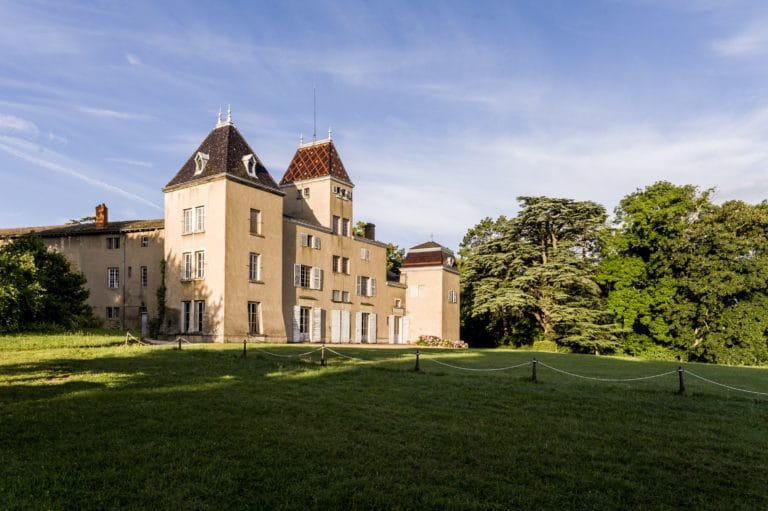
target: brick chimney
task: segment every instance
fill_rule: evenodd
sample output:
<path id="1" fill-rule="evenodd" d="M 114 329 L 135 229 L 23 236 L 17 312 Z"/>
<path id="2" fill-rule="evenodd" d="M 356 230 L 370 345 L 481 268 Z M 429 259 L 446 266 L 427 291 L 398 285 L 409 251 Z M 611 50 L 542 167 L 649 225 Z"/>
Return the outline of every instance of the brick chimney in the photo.
<path id="1" fill-rule="evenodd" d="M 96 227 L 101 228 L 106 228 L 108 224 L 108 210 L 107 206 L 103 203 L 100 204 L 95 207 L 95 223 Z"/>

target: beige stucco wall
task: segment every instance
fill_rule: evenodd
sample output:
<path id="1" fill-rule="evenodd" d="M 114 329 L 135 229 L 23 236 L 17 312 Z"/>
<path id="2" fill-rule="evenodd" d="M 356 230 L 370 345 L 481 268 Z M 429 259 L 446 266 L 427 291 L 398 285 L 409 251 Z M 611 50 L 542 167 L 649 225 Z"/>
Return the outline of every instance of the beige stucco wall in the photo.
<path id="1" fill-rule="evenodd" d="M 393 315 L 403 316 L 404 308 L 395 308 L 395 300 L 399 298 L 401 305 L 405 300 L 405 288 L 399 285 L 386 285 L 386 246 L 369 240 L 334 234 L 329 229 L 311 225 L 292 219 L 286 219 L 284 229 L 283 312 L 288 340 L 293 342 L 294 305 L 302 306 L 322 310 L 321 338 L 309 337 L 312 342 L 331 342 L 332 328 L 331 310 L 348 311 L 350 315 L 350 341 L 356 342 L 358 312 L 376 314 L 376 339 L 369 331 L 370 336 L 367 342 L 388 343 L 388 316 Z M 294 264 L 323 269 L 322 290 L 294 286 Z M 357 275 L 376 279 L 376 296 L 357 296 Z M 349 273 L 333 272 L 333 256 L 349 258 Z M 320 249 L 302 246 L 302 234 L 309 234 L 321 240 Z M 346 303 L 333 300 L 333 290 L 349 292 L 350 302 Z M 370 251 L 368 260 L 361 259 L 361 247 Z"/>
<path id="2" fill-rule="evenodd" d="M 459 328 L 459 303 L 448 303 L 448 290 L 459 292 L 459 279 L 458 272 L 439 266 L 406 268 L 401 269 L 408 287 L 406 306 L 406 314 L 410 319 L 410 340 L 414 341 L 423 335 L 431 335 L 451 340 L 458 340 L 460 335 Z"/>
<path id="3" fill-rule="evenodd" d="M 71 236 L 47 237 L 43 239 L 47 247 L 66 256 L 71 263 L 73 270 L 84 274 L 89 292 L 88 304 L 92 307 L 95 315 L 109 327 L 119 327 L 136 331 L 140 328 L 139 310 L 141 306 L 145 306 L 150 317 L 155 317 L 157 310 L 156 290 L 160 283 L 160 267 L 163 256 L 163 230 L 150 230 L 123 233 L 87 234 Z M 108 287 L 108 267 L 115 267 L 119 269 L 119 288 L 113 289 Z M 106 309 L 108 307 L 120 307 L 120 317 L 115 320 L 106 320 Z M 120 249 L 107 249 L 107 237 L 120 237 Z M 147 266 L 147 288 L 141 288 L 140 266 Z M 148 247 L 141 247 L 142 237 L 148 237 Z"/>
<path id="4" fill-rule="evenodd" d="M 353 201 L 349 199 L 338 197 L 334 191 L 335 186 L 343 187 L 351 197 L 353 186 L 330 176 L 327 176 L 284 185 L 280 188 L 286 194 L 284 208 L 285 214 L 291 217 L 301 219 L 307 222 L 331 229 L 333 216 L 349 219 L 351 228 L 354 226 L 353 209 Z M 310 191 L 309 197 L 305 197 L 297 198 L 297 190 L 303 190 L 308 187 Z"/>
<path id="5" fill-rule="evenodd" d="M 285 342 L 286 338 L 283 317 L 282 301 L 283 263 L 283 196 L 232 181 L 226 181 L 226 248 L 223 261 L 226 269 L 226 315 L 224 329 L 226 341 L 242 340 L 248 333 L 248 322 L 247 305 L 249 301 L 261 304 L 262 340 L 270 342 Z M 260 280 L 256 282 L 249 281 L 249 257 L 251 252 L 260 254 L 261 263 Z M 261 210 L 261 234 L 250 234 L 250 209 Z"/>

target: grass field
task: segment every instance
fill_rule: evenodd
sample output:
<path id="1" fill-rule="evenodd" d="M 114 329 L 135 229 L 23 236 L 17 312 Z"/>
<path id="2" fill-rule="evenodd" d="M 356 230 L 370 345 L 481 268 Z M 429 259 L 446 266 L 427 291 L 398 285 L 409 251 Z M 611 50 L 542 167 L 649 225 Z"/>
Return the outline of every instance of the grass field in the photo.
<path id="1" fill-rule="evenodd" d="M 365 361 L 343 359 L 328 352 L 328 365 L 320 368 L 318 351 L 300 358 L 276 357 L 303 354 L 315 346 L 272 346 L 242 354 L 242 346 L 122 347 L 120 336 L 0 336 L 0 509 L 591 509 L 768 509 L 768 397 L 735 392 L 688 376 L 686 397 L 677 395 L 677 374 L 633 383 L 610 383 L 577 379 L 538 365 L 538 383 L 530 382 L 531 364 L 507 371 L 473 372 L 449 368 L 434 361 L 470 368 L 497 368 L 529 362 L 533 356 L 555 368 L 593 377 L 628 378 L 674 371 L 677 365 L 586 356 L 506 351 L 422 351 L 421 372 L 414 372 L 414 350 L 338 348 L 339 353 Z M 768 393 L 768 369 L 685 365 L 690 372 L 733 386 Z"/>

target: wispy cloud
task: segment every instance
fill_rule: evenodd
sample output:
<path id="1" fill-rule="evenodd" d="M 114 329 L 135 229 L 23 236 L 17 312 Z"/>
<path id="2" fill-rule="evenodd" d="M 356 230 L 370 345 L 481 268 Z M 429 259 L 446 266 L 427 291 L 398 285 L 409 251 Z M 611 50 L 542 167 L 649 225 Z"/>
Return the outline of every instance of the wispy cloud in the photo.
<path id="1" fill-rule="evenodd" d="M 133 166 L 140 167 L 148 168 L 152 168 L 153 164 L 150 162 L 121 158 L 106 158 L 106 161 Z"/>
<path id="2" fill-rule="evenodd" d="M 14 134 L 37 135 L 39 131 L 38 127 L 33 122 L 25 120 L 15 116 L 0 114 L 0 132 L 5 133 Z"/>
<path id="3" fill-rule="evenodd" d="M 95 178 L 73 168 L 73 167 L 82 168 L 82 165 L 77 162 L 68 162 L 66 158 L 55 152 L 48 150 L 41 146 L 15 137 L 0 136 L 0 150 L 44 169 L 66 175 L 94 187 L 100 188 L 161 211 L 163 208 L 141 196 L 125 189 Z"/>
<path id="4" fill-rule="evenodd" d="M 742 57 L 747 56 L 762 55 L 768 52 L 768 20 L 763 20 L 759 23 L 751 24 L 732 36 L 714 41 L 712 45 L 713 50 L 718 54 L 729 57 Z"/>
<path id="5" fill-rule="evenodd" d="M 142 61 L 136 56 L 128 52 L 125 56 L 128 63 L 133 66 L 137 66 L 142 64 Z"/>
<path id="6" fill-rule="evenodd" d="M 146 114 L 116 111 L 114 110 L 99 108 L 94 108 L 81 106 L 76 109 L 83 113 L 97 117 L 104 118 L 122 120 L 131 120 L 144 121 L 153 119 L 153 116 Z"/>

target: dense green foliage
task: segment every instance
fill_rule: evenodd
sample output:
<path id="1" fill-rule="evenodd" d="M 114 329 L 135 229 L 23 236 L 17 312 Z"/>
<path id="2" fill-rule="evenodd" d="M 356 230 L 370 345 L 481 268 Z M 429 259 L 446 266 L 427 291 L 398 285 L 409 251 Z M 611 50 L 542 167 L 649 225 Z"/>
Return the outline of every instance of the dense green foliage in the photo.
<path id="1" fill-rule="evenodd" d="M 470 368 L 504 367 L 530 361 L 532 353 L 490 350 L 433 351 L 422 348 L 422 372 L 414 373 L 414 350 L 339 349 L 343 354 L 367 360 L 363 362 L 333 357 L 321 368 L 317 353 L 298 359 L 284 358 L 308 351 L 307 346 L 264 346 L 275 358 L 250 347 L 244 359 L 239 345 L 173 348 L 113 346 L 121 337 L 9 336 L 0 340 L 0 509 L 430 509 L 643 510 L 652 509 L 751 510 L 768 508 L 768 490 L 761 475 L 768 471 L 768 442 L 765 437 L 768 409 L 759 401 L 690 379 L 688 396 L 676 396 L 676 375 L 626 385 L 579 380 L 539 367 L 539 384 L 529 382 L 530 367 L 490 373 L 464 372 L 438 365 L 432 359 Z M 571 372 L 609 378 L 639 376 L 674 370 L 677 364 L 537 353 L 538 360 Z M 756 390 L 768 390 L 768 370 L 691 365 L 685 366 L 715 380 Z"/>
<path id="2" fill-rule="evenodd" d="M 538 197 L 520 197 L 521 210 L 516 218 L 508 219 L 503 216 L 494 221 L 486 218 L 466 235 L 461 246 L 462 300 L 466 326 L 479 318 L 498 334 L 500 342 L 524 344 L 538 338 L 546 342 L 557 342 L 579 350 L 594 351 L 614 350 L 617 345 L 612 326 L 601 308 L 599 287 L 595 279 L 598 259 L 597 241 L 606 216 L 603 208 L 596 203 Z"/>
<path id="3" fill-rule="evenodd" d="M 85 286 L 86 281 L 83 275 L 72 271 L 68 260 L 61 254 L 47 250 L 42 240 L 33 236 L 26 236 L 0 247 L 0 331 L 11 332 L 29 329 L 54 327 L 66 329 L 84 326 L 93 326 L 94 321 L 91 309 L 86 303 L 89 293 Z"/>
<path id="4" fill-rule="evenodd" d="M 680 357 L 714 362 L 756 364 L 768 362 L 768 318 L 765 313 L 768 296 L 768 204 L 749 205 L 735 200 L 717 206 L 711 202 L 711 191 L 699 192 L 695 187 L 659 182 L 624 198 L 616 211 L 617 228 L 606 236 L 600 279 L 605 288 L 608 309 L 628 332 L 624 349 L 631 353 L 672 354 Z"/>
<path id="5" fill-rule="evenodd" d="M 521 210 L 516 218 L 485 219 L 469 231 L 462 244 L 462 336 L 476 344 L 486 338 L 493 344 L 528 344 L 538 339 L 550 340 L 559 347 L 590 351 L 619 350 L 629 354 L 655 358 L 694 360 L 732 364 L 767 364 L 768 358 L 768 203 L 750 205 L 736 200 L 717 205 L 711 201 L 712 191 L 659 182 L 626 196 L 617 207 L 613 227 L 606 226 L 601 206 L 562 199 L 521 198 Z M 611 317 L 614 325 L 606 325 L 606 314 Z"/>

